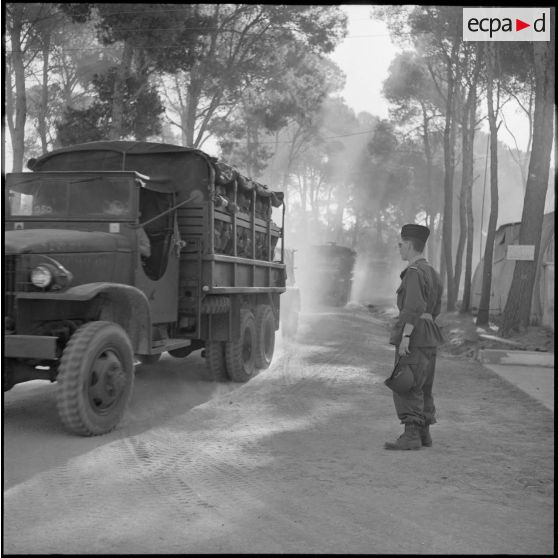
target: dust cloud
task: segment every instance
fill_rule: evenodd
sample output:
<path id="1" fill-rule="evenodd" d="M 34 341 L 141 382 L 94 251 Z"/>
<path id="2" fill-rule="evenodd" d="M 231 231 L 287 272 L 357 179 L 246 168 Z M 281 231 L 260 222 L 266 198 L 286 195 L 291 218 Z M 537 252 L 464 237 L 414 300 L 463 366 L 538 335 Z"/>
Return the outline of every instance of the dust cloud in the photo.
<path id="1" fill-rule="evenodd" d="M 391 254 L 388 246 L 383 246 L 381 250 L 375 250 L 373 242 L 354 246 L 348 241 L 337 242 L 317 227 L 311 230 L 307 222 L 304 235 L 287 233 L 285 244 L 285 258 L 287 265 L 287 285 L 298 288 L 300 292 L 302 312 L 314 313 L 336 307 L 341 308 L 350 303 L 364 306 L 373 305 L 394 305 L 396 296 L 395 292 L 400 283 L 400 274 L 406 264 L 400 260 L 395 241 Z M 328 257 L 329 251 L 347 254 L 344 256 Z M 285 228 L 290 228 L 286 215 Z"/>
<path id="2" fill-rule="evenodd" d="M 350 243 L 337 243 L 321 237 L 318 229 L 303 237 L 291 235 L 285 249 L 294 252 L 294 257 L 287 267 L 287 273 L 292 285 L 301 291 L 301 308 L 304 313 L 326 312 L 328 308 L 343 307 L 350 303 L 364 306 L 371 305 L 395 305 L 395 292 L 400 282 L 399 274 L 405 268 L 405 263 L 400 260 L 397 250 L 393 249 L 393 257 L 387 259 L 383 253 L 376 252 L 372 247 L 352 248 Z M 328 248 L 354 250 L 354 262 L 351 269 L 351 262 L 347 260 L 336 261 L 326 255 Z M 346 290 L 346 299 L 343 294 Z"/>
<path id="3" fill-rule="evenodd" d="M 302 312 L 313 313 L 343 307 L 348 304 L 369 305 L 395 305 L 395 292 L 400 282 L 399 275 L 406 265 L 400 259 L 395 239 L 398 231 L 392 230 L 393 225 L 385 225 L 382 242 L 377 245 L 376 230 L 370 230 L 370 224 L 365 220 L 357 225 L 354 213 L 354 196 L 358 181 L 361 188 L 370 180 L 369 188 L 374 188 L 372 179 L 358 175 L 362 166 L 359 161 L 366 152 L 370 136 L 362 134 L 343 139 L 342 155 L 328 160 L 327 188 L 329 193 L 326 200 L 324 185 L 320 196 L 284 179 L 282 189 L 285 195 L 285 251 L 292 251 L 293 257 L 287 264 L 288 283 L 300 290 Z M 326 257 L 327 246 L 338 247 L 340 252 L 354 250 L 353 262 L 342 258 L 340 263 Z M 269 177 L 271 182 L 276 184 L 272 176 L 287 176 L 290 172 L 280 164 L 275 166 Z M 377 123 L 370 114 L 369 121 L 359 114 L 363 128 L 371 131 Z M 335 291 L 344 291 L 343 277 L 349 275 L 348 293 L 345 298 L 342 294 L 335 296 Z M 369 220 L 374 219 L 374 208 L 369 206 Z M 282 223 L 278 213 L 275 222 Z"/>
<path id="4" fill-rule="evenodd" d="M 399 285 L 400 281 L 399 273 L 405 268 L 405 263 L 400 261 L 399 254 L 394 250 L 393 258 L 389 260 L 376 254 L 372 251 L 364 254 L 358 255 L 355 264 L 351 302 L 367 305 L 370 304 L 378 304 L 386 301 L 395 303 L 395 292 Z"/>

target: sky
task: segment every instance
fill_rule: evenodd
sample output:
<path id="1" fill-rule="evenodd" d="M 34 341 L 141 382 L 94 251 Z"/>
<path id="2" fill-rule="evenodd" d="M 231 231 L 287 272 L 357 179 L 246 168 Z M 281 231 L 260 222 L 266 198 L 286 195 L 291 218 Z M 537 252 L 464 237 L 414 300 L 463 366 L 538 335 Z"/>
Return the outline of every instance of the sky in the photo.
<path id="1" fill-rule="evenodd" d="M 365 111 L 382 118 L 389 118 L 389 104 L 382 96 L 383 81 L 388 77 L 388 70 L 391 62 L 401 49 L 392 42 L 386 25 L 383 21 L 371 18 L 372 5 L 342 5 L 349 17 L 347 37 L 340 43 L 331 56 L 346 75 L 345 88 L 340 94 L 355 112 Z M 499 129 L 498 139 L 514 150 L 517 145 L 522 151 L 527 151 L 528 139 L 528 121 L 515 102 L 509 102 L 502 110 L 508 128 L 513 131 L 513 137 L 502 123 Z M 521 220 L 522 204 L 513 195 L 506 201 L 501 199 L 498 226 L 503 223 Z M 545 212 L 553 211 L 555 203 L 554 188 L 549 187 L 545 205 Z M 487 118 L 479 127 L 484 133 L 489 134 Z M 551 150 L 551 165 L 555 164 L 555 149 Z M 485 201 L 489 204 L 489 195 L 485 194 Z"/>
<path id="2" fill-rule="evenodd" d="M 379 20 L 371 19 L 372 4 L 366 5 L 342 5 L 349 17 L 347 36 L 334 52 L 331 57 L 346 74 L 346 83 L 341 95 L 355 112 L 365 111 L 382 118 L 387 118 L 389 105 L 382 95 L 383 82 L 387 77 L 390 63 L 401 49 L 392 43 L 386 24 Z M 511 103 L 504 110 L 507 125 L 513 130 L 520 149 L 526 150 L 528 138 L 528 120 L 520 114 L 518 108 Z M 503 125 L 499 129 L 499 139 L 512 147 L 516 147 L 512 138 Z M 484 122 L 482 130 L 488 133 L 488 125 Z"/>
<path id="3" fill-rule="evenodd" d="M 388 118 L 388 104 L 381 94 L 383 81 L 387 78 L 389 65 L 400 49 L 392 44 L 385 22 L 370 19 L 371 5 L 345 5 L 341 7 L 349 16 L 347 36 L 330 57 L 346 73 L 346 83 L 341 95 L 355 112 L 366 111 L 382 118 Z"/>

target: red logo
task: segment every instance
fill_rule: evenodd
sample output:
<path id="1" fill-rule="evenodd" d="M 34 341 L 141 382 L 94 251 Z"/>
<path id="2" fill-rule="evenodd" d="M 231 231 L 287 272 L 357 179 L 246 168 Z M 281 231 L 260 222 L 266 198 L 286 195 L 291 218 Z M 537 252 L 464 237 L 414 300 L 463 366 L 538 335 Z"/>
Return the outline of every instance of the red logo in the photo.
<path id="1" fill-rule="evenodd" d="M 519 31 L 524 29 L 531 26 L 531 25 L 521 20 L 516 18 L 516 31 Z"/>

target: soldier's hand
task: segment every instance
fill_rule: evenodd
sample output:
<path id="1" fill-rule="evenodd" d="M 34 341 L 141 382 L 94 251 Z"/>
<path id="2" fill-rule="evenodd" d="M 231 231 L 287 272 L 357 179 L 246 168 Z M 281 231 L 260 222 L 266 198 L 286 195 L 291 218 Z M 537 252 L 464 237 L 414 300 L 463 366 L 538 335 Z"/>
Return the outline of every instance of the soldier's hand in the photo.
<path id="1" fill-rule="evenodd" d="M 409 354 L 409 341 L 410 341 L 408 337 L 403 337 L 399 346 L 399 351 L 398 351 L 400 356 L 404 356 L 408 354 Z"/>

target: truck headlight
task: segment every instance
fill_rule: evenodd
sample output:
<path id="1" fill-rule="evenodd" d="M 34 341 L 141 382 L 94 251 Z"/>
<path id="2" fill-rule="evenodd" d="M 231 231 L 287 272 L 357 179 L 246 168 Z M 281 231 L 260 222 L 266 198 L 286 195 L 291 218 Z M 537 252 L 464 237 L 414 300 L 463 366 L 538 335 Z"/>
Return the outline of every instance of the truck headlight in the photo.
<path id="1" fill-rule="evenodd" d="M 52 284 L 54 277 L 54 275 L 49 266 L 45 265 L 37 265 L 31 272 L 31 281 L 33 285 L 39 288 L 46 288 Z"/>

